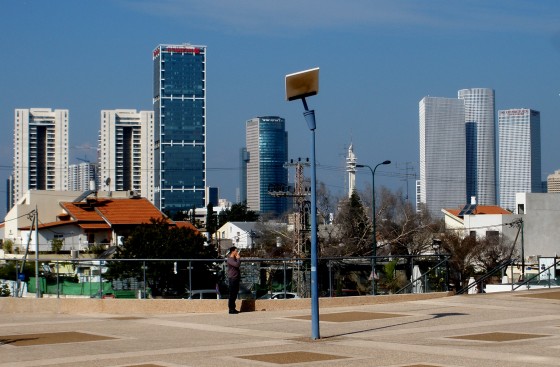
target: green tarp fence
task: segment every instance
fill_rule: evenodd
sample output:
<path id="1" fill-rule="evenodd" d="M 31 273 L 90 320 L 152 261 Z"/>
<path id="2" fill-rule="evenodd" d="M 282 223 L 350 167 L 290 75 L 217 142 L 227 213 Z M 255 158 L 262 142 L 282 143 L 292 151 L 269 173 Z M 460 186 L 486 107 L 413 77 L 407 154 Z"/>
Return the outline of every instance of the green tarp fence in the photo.
<path id="1" fill-rule="evenodd" d="M 40 289 L 42 294 L 54 294 L 80 296 L 90 296 L 98 294 L 101 288 L 99 282 L 88 282 L 76 283 L 65 280 L 61 281 L 57 284 L 56 281 L 54 283 L 42 277 L 39 278 Z M 102 282 L 103 294 L 113 294 L 118 297 L 120 294 L 124 298 L 133 298 L 135 292 L 134 290 L 120 291 L 115 292 L 112 288 L 112 284 L 108 282 Z M 28 293 L 36 293 L 36 282 L 35 277 L 30 277 L 28 283 Z"/>

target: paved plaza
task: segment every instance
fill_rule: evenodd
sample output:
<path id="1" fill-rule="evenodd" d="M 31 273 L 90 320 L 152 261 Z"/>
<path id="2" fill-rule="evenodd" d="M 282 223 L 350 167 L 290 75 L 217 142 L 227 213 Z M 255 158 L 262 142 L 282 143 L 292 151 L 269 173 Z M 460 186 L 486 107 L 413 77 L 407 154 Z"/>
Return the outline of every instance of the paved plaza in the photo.
<path id="1" fill-rule="evenodd" d="M 173 314 L 137 314 L 131 315 L 98 313 L 64 314 L 42 313 L 0 313 L 0 367 L 60 366 L 64 367 L 123 366 L 150 367 L 198 366 L 410 366 L 497 367 L 560 366 L 560 290 L 552 289 L 516 292 L 454 296 L 402 302 L 320 308 L 320 340 L 311 340 L 310 309 L 243 312 L 237 315 L 230 315 L 225 312 Z"/>

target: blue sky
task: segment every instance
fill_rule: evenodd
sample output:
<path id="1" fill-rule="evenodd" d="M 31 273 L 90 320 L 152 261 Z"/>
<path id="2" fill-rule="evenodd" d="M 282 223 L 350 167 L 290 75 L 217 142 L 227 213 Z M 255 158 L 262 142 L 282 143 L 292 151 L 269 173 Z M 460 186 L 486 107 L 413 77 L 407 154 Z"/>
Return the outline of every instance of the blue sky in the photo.
<path id="1" fill-rule="evenodd" d="M 208 185 L 221 187 L 221 196 L 234 200 L 238 179 L 238 150 L 244 143 L 244 121 L 255 116 L 278 115 L 285 118 L 289 135 L 289 158 L 309 157 L 310 134 L 303 118 L 301 103 L 284 101 L 284 75 L 314 67 L 320 67 L 320 93 L 307 101 L 317 114 L 317 179 L 326 182 L 333 194 L 343 194 L 345 189 L 345 154 L 351 142 L 360 163 L 373 165 L 387 159 L 394 162 L 376 171 L 376 185 L 406 190 L 405 174 L 407 165 L 418 175 L 418 102 L 425 96 L 456 97 L 458 89 L 477 87 L 493 88 L 496 92 L 496 109 L 531 108 L 541 111 L 542 159 L 543 178 L 560 168 L 557 140 L 560 135 L 560 3 L 556 0 L 527 1 L 505 0 L 487 1 L 319 0 L 293 1 L 231 0 L 136 0 L 58 1 L 20 0 L 0 3 L 0 43 L 4 49 L 0 64 L 0 212 L 5 212 L 5 180 L 12 170 L 14 109 L 40 107 L 70 109 L 70 163 L 79 163 L 76 157 L 94 160 L 101 110 L 121 108 L 147 110 L 152 108 L 152 50 L 160 43 L 188 43 L 208 45 L 207 138 Z M 365 171 L 357 176 L 358 189 L 371 184 L 371 174 Z M 409 180 L 409 194 L 414 196 L 414 182 Z"/>

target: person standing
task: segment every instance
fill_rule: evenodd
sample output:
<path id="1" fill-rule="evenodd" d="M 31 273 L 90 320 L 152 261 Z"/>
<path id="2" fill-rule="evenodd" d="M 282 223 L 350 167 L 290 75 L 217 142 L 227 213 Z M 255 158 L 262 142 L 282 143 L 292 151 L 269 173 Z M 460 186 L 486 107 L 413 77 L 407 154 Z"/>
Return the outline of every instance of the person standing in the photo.
<path id="1" fill-rule="evenodd" d="M 234 246 L 229 249 L 227 260 L 227 269 L 229 284 L 229 293 L 228 306 L 230 314 L 237 314 L 240 312 L 236 310 L 236 300 L 238 295 L 240 283 L 240 263 L 241 265 L 239 250 Z"/>

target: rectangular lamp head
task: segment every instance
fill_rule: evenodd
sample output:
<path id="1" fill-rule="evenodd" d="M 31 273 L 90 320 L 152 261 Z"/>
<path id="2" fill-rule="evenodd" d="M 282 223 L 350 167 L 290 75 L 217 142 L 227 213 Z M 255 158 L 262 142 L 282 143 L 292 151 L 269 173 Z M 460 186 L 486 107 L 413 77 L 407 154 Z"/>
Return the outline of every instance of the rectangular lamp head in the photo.
<path id="1" fill-rule="evenodd" d="M 289 101 L 300 99 L 317 94 L 319 89 L 319 67 L 307 70 L 287 75 L 285 77 L 286 99 Z"/>

